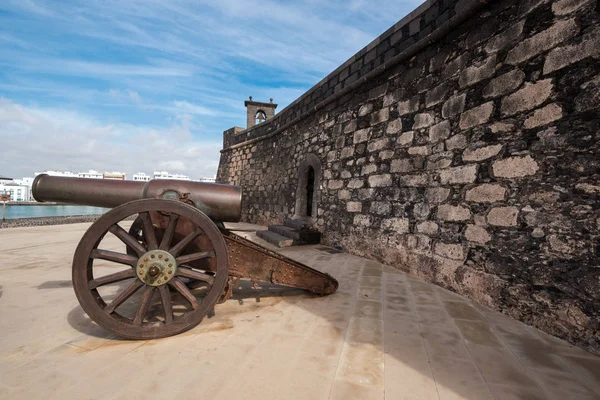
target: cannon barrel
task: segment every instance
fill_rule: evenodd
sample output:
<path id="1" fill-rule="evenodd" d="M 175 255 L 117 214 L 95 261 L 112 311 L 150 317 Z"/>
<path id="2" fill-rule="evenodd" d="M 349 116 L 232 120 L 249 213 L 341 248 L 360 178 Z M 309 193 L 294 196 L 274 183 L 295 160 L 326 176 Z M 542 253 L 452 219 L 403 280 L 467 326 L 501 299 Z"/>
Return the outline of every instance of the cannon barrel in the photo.
<path id="1" fill-rule="evenodd" d="M 112 208 L 131 201 L 146 198 L 153 198 L 178 199 L 179 195 L 187 195 L 187 200 L 193 202 L 195 206 L 213 220 L 224 222 L 238 222 L 241 217 L 242 192 L 239 186 L 202 182 L 198 182 L 162 179 L 145 182 L 108 180 L 49 176 L 45 174 L 40 174 L 35 178 L 32 188 L 32 194 L 36 201 L 43 202 L 60 202 L 81 205 Z"/>

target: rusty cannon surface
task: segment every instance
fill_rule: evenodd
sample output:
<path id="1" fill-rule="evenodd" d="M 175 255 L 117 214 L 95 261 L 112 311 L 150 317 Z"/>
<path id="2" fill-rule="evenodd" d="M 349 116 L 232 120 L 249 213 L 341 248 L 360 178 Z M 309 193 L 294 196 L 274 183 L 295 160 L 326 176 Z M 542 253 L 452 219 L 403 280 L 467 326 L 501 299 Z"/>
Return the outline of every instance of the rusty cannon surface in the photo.
<path id="1" fill-rule="evenodd" d="M 32 187 L 33 196 L 38 202 L 52 201 L 111 208 L 85 232 L 75 252 L 72 267 L 72 281 L 77 298 L 83 309 L 94 322 L 122 337 L 133 339 L 152 339 L 174 335 L 190 329 L 200 323 L 216 304 L 227 300 L 241 279 L 263 282 L 303 289 L 319 295 L 331 294 L 337 290 L 338 283 L 333 277 L 249 241 L 225 229 L 223 222 L 239 222 L 241 215 L 242 194 L 239 186 L 172 180 L 152 180 L 148 182 L 104 180 L 58 177 L 43 174 L 37 176 Z M 133 218 L 133 222 L 127 231 L 119 224 Z M 123 251 L 114 251 L 120 245 Z"/>

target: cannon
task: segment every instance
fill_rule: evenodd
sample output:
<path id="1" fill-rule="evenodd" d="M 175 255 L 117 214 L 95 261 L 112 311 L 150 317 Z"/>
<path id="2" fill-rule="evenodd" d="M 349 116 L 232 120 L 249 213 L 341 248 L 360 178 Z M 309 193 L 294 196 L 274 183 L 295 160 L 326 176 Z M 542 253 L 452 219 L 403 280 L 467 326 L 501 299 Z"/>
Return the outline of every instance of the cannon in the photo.
<path id="1" fill-rule="evenodd" d="M 197 326 L 217 303 L 227 301 L 241 280 L 252 280 L 254 288 L 261 282 L 303 289 L 318 295 L 326 295 L 337 291 L 338 283 L 333 277 L 256 244 L 226 229 L 223 222 L 237 222 L 241 220 L 242 192 L 239 186 L 200 182 L 169 180 L 152 180 L 147 182 L 58 177 L 41 174 L 35 178 L 32 188 L 33 197 L 40 202 L 48 201 L 111 208 L 91 225 L 81 239 L 74 253 L 72 268 L 72 281 L 74 290 L 81 307 L 94 322 L 121 337 L 132 339 L 153 339 L 175 335 Z M 125 222 L 133 221 L 127 230 Z"/>

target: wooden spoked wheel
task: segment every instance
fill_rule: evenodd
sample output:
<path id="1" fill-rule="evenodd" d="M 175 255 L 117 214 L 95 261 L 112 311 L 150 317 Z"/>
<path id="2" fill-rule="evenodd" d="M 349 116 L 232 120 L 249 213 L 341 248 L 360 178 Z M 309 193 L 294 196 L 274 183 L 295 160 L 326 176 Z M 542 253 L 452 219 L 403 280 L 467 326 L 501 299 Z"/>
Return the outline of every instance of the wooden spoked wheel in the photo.
<path id="1" fill-rule="evenodd" d="M 91 319 L 103 327 L 123 337 L 133 339 L 151 339 L 174 335 L 195 327 L 218 301 L 228 279 L 228 260 L 225 242 L 218 228 L 207 216 L 194 207 L 177 201 L 158 199 L 146 199 L 130 202 L 112 209 L 96 221 L 83 236 L 75 252 L 72 273 L 74 289 L 81 306 Z M 141 237 L 130 233 L 118 224 L 137 214 L 141 224 Z"/>

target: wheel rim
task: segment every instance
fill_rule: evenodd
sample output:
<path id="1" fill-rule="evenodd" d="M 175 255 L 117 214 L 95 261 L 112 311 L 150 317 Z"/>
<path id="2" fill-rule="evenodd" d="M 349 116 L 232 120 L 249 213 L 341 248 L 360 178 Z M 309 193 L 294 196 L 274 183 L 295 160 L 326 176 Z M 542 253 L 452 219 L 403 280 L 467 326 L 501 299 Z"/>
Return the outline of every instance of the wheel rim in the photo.
<path id="1" fill-rule="evenodd" d="M 228 276 L 228 267 L 226 245 L 219 230 L 210 219 L 194 207 L 175 201 L 159 199 L 145 199 L 131 202 L 110 210 L 94 223 L 83 236 L 76 250 L 73 263 L 73 285 L 78 299 L 85 312 L 99 325 L 123 337 L 135 339 L 148 339 L 170 336 L 192 328 L 214 307 L 224 289 Z M 141 224 L 143 240 L 120 227 L 118 223 L 137 213 Z M 102 248 L 112 241 L 126 246 L 122 252 Z M 156 228 L 153 223 L 162 218 L 164 228 Z"/>

